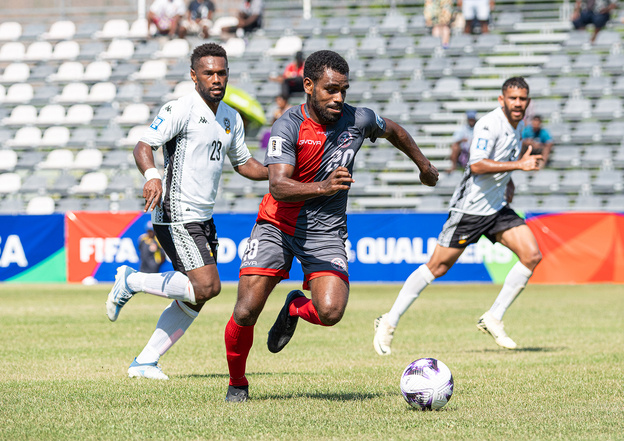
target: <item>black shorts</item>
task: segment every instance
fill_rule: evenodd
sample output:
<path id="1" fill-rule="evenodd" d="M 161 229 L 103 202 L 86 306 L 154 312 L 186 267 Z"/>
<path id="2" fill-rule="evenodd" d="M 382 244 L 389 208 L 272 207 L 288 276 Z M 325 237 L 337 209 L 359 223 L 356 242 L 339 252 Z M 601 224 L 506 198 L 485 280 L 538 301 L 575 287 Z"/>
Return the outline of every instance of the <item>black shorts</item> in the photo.
<path id="1" fill-rule="evenodd" d="M 216 264 L 218 247 L 218 240 L 214 223 L 212 219 L 204 222 L 193 222 L 182 224 L 158 225 L 154 223 L 154 229 L 157 237 L 162 247 L 171 261 L 175 270 L 183 273 L 203 266 Z"/>
<path id="2" fill-rule="evenodd" d="M 482 235 L 486 236 L 492 243 L 496 243 L 496 234 L 510 229 L 517 226 L 524 225 L 525 221 L 512 210 L 509 206 L 506 206 L 495 214 L 487 216 L 470 215 L 455 211 L 451 211 L 438 238 L 438 244 L 443 247 L 460 248 L 464 248 L 473 243 L 476 243 Z"/>

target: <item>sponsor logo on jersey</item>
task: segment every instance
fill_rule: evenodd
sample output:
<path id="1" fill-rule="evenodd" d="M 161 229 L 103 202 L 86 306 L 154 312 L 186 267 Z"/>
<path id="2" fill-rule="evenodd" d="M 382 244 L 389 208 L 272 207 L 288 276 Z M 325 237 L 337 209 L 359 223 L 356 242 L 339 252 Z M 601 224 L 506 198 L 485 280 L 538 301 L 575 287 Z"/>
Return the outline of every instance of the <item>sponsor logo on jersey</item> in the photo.
<path id="1" fill-rule="evenodd" d="M 462 245 L 462 244 L 466 243 L 468 238 L 469 238 L 469 235 L 463 235 L 459 237 L 458 244 Z"/>
<path id="2" fill-rule="evenodd" d="M 201 116 L 199 120 L 200 125 L 201 124 L 203 123 L 203 124 L 207 123 L 207 119 L 205 117 Z"/>
<path id="3" fill-rule="evenodd" d="M 164 120 L 164 119 L 159 116 L 157 116 L 153 121 L 150 126 L 153 130 L 157 130 L 160 125 Z"/>
<path id="4" fill-rule="evenodd" d="M 229 118 L 224 118 L 224 125 L 226 133 L 226 134 L 230 134 L 231 130 L 230 122 Z"/>
<path id="5" fill-rule="evenodd" d="M 270 137 L 267 149 L 267 155 L 270 157 L 277 157 L 281 156 L 282 152 L 282 148 L 283 138 L 277 136 L 273 136 L 271 137 Z"/>
<path id="6" fill-rule="evenodd" d="M 241 263 L 241 267 L 253 266 L 257 266 L 257 261 L 253 260 L 251 261 L 244 261 Z"/>
<path id="7" fill-rule="evenodd" d="M 347 131 L 345 131 L 340 134 L 337 140 L 337 144 L 338 148 L 345 148 L 349 147 L 352 143 L 355 137 L 354 135 Z"/>
<path id="8" fill-rule="evenodd" d="M 165 107 L 164 110 L 168 112 L 169 113 L 171 113 L 172 108 L 171 105 L 169 105 Z"/>
<path id="9" fill-rule="evenodd" d="M 479 138 L 477 142 L 476 148 L 482 150 L 486 150 L 487 148 L 488 142 L 489 140 L 481 138 Z"/>
<path id="10" fill-rule="evenodd" d="M 342 271 L 346 271 L 347 269 L 346 263 L 340 258 L 333 258 L 331 262 L 332 267 L 333 267 L 338 270 Z"/>
<path id="11" fill-rule="evenodd" d="M 379 128 L 385 131 L 386 125 L 385 120 L 381 117 L 375 113 L 376 121 L 377 124 Z"/>
<path id="12" fill-rule="evenodd" d="M 298 141 L 298 146 L 306 146 L 304 145 L 313 146 L 321 146 L 322 142 L 320 140 L 300 139 Z"/>

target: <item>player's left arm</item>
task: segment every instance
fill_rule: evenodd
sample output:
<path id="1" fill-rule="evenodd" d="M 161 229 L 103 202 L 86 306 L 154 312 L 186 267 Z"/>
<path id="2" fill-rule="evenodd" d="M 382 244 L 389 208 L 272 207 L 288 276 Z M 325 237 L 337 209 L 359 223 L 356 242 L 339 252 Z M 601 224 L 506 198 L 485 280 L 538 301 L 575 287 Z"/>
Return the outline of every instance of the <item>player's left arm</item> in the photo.
<path id="1" fill-rule="evenodd" d="M 384 134 L 379 136 L 387 139 L 391 144 L 404 153 L 416 164 L 420 171 L 420 179 L 423 184 L 429 186 L 435 186 L 438 180 L 439 173 L 435 166 L 427 159 L 409 133 L 401 126 L 390 119 L 384 118 L 386 125 L 386 129 Z"/>
<path id="2" fill-rule="evenodd" d="M 264 180 L 268 180 L 268 168 L 263 165 L 253 157 L 248 159 L 245 163 L 234 167 L 234 170 L 243 176 L 251 180 L 260 181 Z"/>
<path id="3" fill-rule="evenodd" d="M 507 172 L 517 170 L 530 171 L 539 170 L 539 163 L 542 159 L 542 155 L 531 155 L 533 147 L 530 144 L 523 156 L 518 161 L 497 161 L 490 159 L 482 159 L 470 165 L 471 172 L 475 174 L 481 174 Z"/>

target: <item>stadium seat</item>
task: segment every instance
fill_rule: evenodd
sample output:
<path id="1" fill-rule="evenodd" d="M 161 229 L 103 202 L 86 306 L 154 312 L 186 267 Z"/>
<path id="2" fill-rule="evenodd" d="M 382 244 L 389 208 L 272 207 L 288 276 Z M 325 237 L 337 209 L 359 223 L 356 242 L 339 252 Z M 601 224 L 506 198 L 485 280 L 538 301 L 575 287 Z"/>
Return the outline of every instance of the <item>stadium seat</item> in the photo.
<path id="1" fill-rule="evenodd" d="M 130 79 L 134 81 L 150 81 L 164 79 L 166 75 L 167 71 L 167 65 L 165 61 L 161 60 L 149 60 L 144 62 L 141 66 L 139 71 L 131 75 Z"/>
<path id="2" fill-rule="evenodd" d="M 274 57 L 285 57 L 290 58 L 294 56 L 296 52 L 301 51 L 303 46 L 301 38 L 295 35 L 291 35 L 285 36 L 279 38 L 275 44 L 275 46 L 267 51 L 267 55 Z"/>
<path id="3" fill-rule="evenodd" d="M 581 159 L 581 165 L 585 168 L 603 168 L 611 166 L 611 161 L 613 154 L 611 146 L 601 145 L 593 145 L 587 147 Z"/>
<path id="4" fill-rule="evenodd" d="M 71 40 L 74 36 L 76 32 L 76 27 L 73 21 L 67 20 L 60 20 L 53 23 L 50 28 L 48 32 L 44 32 L 41 36 L 42 39 L 47 40 L 52 40 L 56 41 L 61 40 Z"/>
<path id="5" fill-rule="evenodd" d="M 64 126 L 53 126 L 46 129 L 43 134 L 40 144 L 40 146 L 51 147 L 64 147 L 66 146 L 70 136 L 70 133 L 68 128 Z"/>
<path id="6" fill-rule="evenodd" d="M 105 51 L 106 47 L 104 43 L 100 41 L 88 41 L 82 45 L 80 49 L 80 53 L 78 57 L 79 59 L 91 62 L 92 61 L 99 57 L 101 53 Z"/>
<path id="7" fill-rule="evenodd" d="M 0 49 L 0 62 L 15 62 L 23 60 L 25 55 L 25 48 L 23 43 L 19 42 L 9 42 L 2 45 Z"/>
<path id="8" fill-rule="evenodd" d="M 44 194 L 48 186 L 48 182 L 49 180 L 47 175 L 42 173 L 48 173 L 46 172 L 35 172 L 35 173 L 28 175 L 23 182 L 20 189 L 20 193 L 25 194 Z"/>
<path id="9" fill-rule="evenodd" d="M 569 120 L 577 120 L 586 119 L 591 117 L 591 100 L 584 98 L 572 98 L 567 100 L 563 107 L 561 114 L 564 119 Z"/>
<path id="10" fill-rule="evenodd" d="M 100 58 L 104 60 L 127 60 L 132 58 L 134 51 L 134 44 L 131 40 L 125 39 L 113 39 L 107 49 L 107 50 L 100 54 Z"/>
<path id="11" fill-rule="evenodd" d="M 581 152 L 582 148 L 578 146 L 563 146 L 565 147 L 554 148 L 550 155 L 548 162 L 548 167 L 553 168 L 572 168 L 579 167 L 581 163 Z"/>
<path id="12" fill-rule="evenodd" d="M 579 193 L 583 190 L 589 188 L 590 178 L 590 172 L 587 170 L 580 170 L 571 170 L 563 171 L 561 180 L 559 183 L 559 192 L 568 193 Z"/>
<path id="13" fill-rule="evenodd" d="M 432 95 L 440 99 L 446 99 L 453 98 L 455 94 L 461 90 L 462 86 L 461 80 L 459 78 L 451 77 L 443 77 L 436 81 L 432 91 L 431 90 Z"/>
<path id="14" fill-rule="evenodd" d="M 92 198 L 94 199 L 89 199 L 85 202 L 83 210 L 88 211 L 92 211 L 96 212 L 98 211 L 102 212 L 105 211 L 109 211 L 110 203 L 109 199 L 97 198 Z"/>
<path id="15" fill-rule="evenodd" d="M 597 35 L 596 39 L 593 44 L 596 48 L 609 49 L 617 45 L 619 46 L 621 42 L 621 38 L 620 34 L 616 31 L 607 29 L 602 31 Z"/>
<path id="16" fill-rule="evenodd" d="M 472 35 L 462 34 L 457 35 L 453 35 L 450 40 L 449 45 L 445 52 L 449 54 L 456 55 L 467 54 L 473 52 L 473 47 L 474 41 Z"/>
<path id="17" fill-rule="evenodd" d="M 118 173 L 113 176 L 108 186 L 107 191 L 112 192 L 118 192 L 122 193 L 129 189 L 135 189 L 136 185 L 135 179 L 130 175 L 126 173 Z M 117 151 L 117 153 L 125 153 L 123 152 Z"/>
<path id="18" fill-rule="evenodd" d="M 51 59 L 59 61 L 70 60 L 75 60 L 79 57 L 80 53 L 80 46 L 76 41 L 70 40 L 68 41 L 62 41 L 56 44 L 53 51 L 51 55 Z"/>
<path id="19" fill-rule="evenodd" d="M 0 77 L 0 83 L 15 83 L 26 82 L 30 75 L 30 69 L 27 63 L 16 62 L 8 65 Z"/>
<path id="20" fill-rule="evenodd" d="M 251 198 L 247 197 L 235 199 L 232 205 L 229 210 L 229 212 L 236 213 L 256 213 L 262 199 L 255 197 Z"/>
<path id="21" fill-rule="evenodd" d="M 50 190 L 54 192 L 60 193 L 62 195 L 68 195 L 71 188 L 77 185 L 77 179 L 72 175 L 66 172 L 61 173 L 53 182 L 50 186 Z"/>
<path id="22" fill-rule="evenodd" d="M 86 83 L 78 82 L 73 82 L 64 86 L 60 95 L 56 96 L 53 100 L 54 102 L 67 104 L 74 103 L 82 103 L 87 101 L 88 97 L 89 89 Z"/>
<path id="23" fill-rule="evenodd" d="M 79 40 L 87 40 L 92 38 L 95 33 L 101 29 L 101 23 L 99 22 L 84 21 L 79 23 L 77 27 L 75 32 L 74 39 Z"/>
<path id="24" fill-rule="evenodd" d="M 543 76 L 532 76 L 526 79 L 528 84 L 530 88 L 530 95 L 533 97 L 546 96 L 550 95 L 550 78 Z"/>
<path id="25" fill-rule="evenodd" d="M 430 58 L 427 64 L 423 70 L 425 77 L 430 78 L 439 78 L 446 75 L 447 76 L 453 73 L 453 68 L 454 60 L 449 57 L 437 57 L 435 58 Z"/>
<path id="26" fill-rule="evenodd" d="M 143 93 L 143 89 L 141 85 L 133 82 L 129 82 L 122 85 L 118 89 L 116 97 L 116 101 L 120 103 L 131 102 L 137 102 L 141 101 Z"/>
<path id="27" fill-rule="evenodd" d="M 165 101 L 169 101 L 177 99 L 192 92 L 195 88 L 195 83 L 190 80 L 185 81 L 181 81 L 176 84 L 172 92 L 163 98 Z"/>
<path id="28" fill-rule="evenodd" d="M 572 204 L 570 208 L 574 211 L 580 211 L 589 212 L 598 211 L 602 210 L 602 199 L 595 195 L 581 195 L 576 197 L 572 198 Z"/>
<path id="29" fill-rule="evenodd" d="M 529 189 L 532 193 L 536 193 L 545 194 L 552 193 L 558 191 L 559 187 L 559 182 L 560 174 L 558 171 L 549 169 L 544 169 L 537 172 L 532 172 L 532 177 L 531 181 L 529 185 Z"/>
<path id="30" fill-rule="evenodd" d="M 50 60 L 52 56 L 52 46 L 50 42 L 44 41 L 37 41 L 30 44 L 27 49 L 23 59 L 27 61 L 36 62 L 42 62 Z"/>
<path id="31" fill-rule="evenodd" d="M 5 104 L 22 104 L 29 103 L 32 99 L 34 94 L 32 85 L 28 83 L 18 83 L 10 85 L 7 90 L 3 102 Z"/>
<path id="32" fill-rule="evenodd" d="M 149 35 L 149 30 L 148 23 L 146 18 L 140 18 L 135 20 L 134 20 L 130 26 L 128 33 L 128 38 L 133 39 L 146 39 Z"/>
<path id="33" fill-rule="evenodd" d="M 22 30 L 22 34 L 20 40 L 29 42 L 39 40 L 44 32 L 47 30 L 47 25 L 41 23 L 33 22 L 24 26 Z"/>
<path id="34" fill-rule="evenodd" d="M 552 212 L 563 212 L 568 211 L 570 207 L 569 198 L 568 196 L 557 194 L 551 194 L 543 197 L 541 203 L 541 208 L 545 210 Z"/>
<path id="35" fill-rule="evenodd" d="M 116 92 L 116 87 L 114 83 L 105 81 L 96 83 L 91 87 L 87 100 L 90 103 L 110 103 L 115 100 Z"/>
<path id="36" fill-rule="evenodd" d="M 386 38 L 379 36 L 368 36 L 361 40 L 360 45 L 357 50 L 359 56 L 364 57 L 376 57 L 385 55 L 386 51 Z"/>
<path id="37" fill-rule="evenodd" d="M 583 96 L 588 97 L 598 97 L 607 96 L 611 95 L 611 90 L 612 82 L 610 77 L 602 76 L 600 77 L 592 77 L 588 78 L 582 88 L 582 92 Z"/>
<path id="38" fill-rule="evenodd" d="M 229 59 L 230 57 L 237 58 L 244 56 L 246 45 L 245 40 L 241 38 L 230 38 L 223 44 L 223 48 L 225 49 Z"/>
<path id="39" fill-rule="evenodd" d="M 101 172 L 89 172 L 82 176 L 79 184 L 75 186 L 70 189 L 70 193 L 75 194 L 81 194 L 85 195 L 90 194 L 101 194 L 105 192 L 108 185 L 108 179 L 105 173 Z"/>
<path id="40" fill-rule="evenodd" d="M 320 50 L 328 50 L 330 47 L 330 42 L 327 38 L 319 37 L 311 37 L 303 40 L 303 45 L 302 49 L 306 55 Z"/>
<path id="41" fill-rule="evenodd" d="M 580 92 L 581 88 L 581 82 L 579 77 L 557 77 L 555 80 L 551 90 L 554 95 L 561 96 L 569 96 Z"/>
<path id="42" fill-rule="evenodd" d="M 134 103 L 126 106 L 123 111 L 121 115 L 115 118 L 115 123 L 121 126 L 126 125 L 131 125 L 144 124 L 151 120 L 150 115 L 151 111 L 149 106 L 145 104 L 141 103 Z"/>
<path id="43" fill-rule="evenodd" d="M 19 197 L 17 198 L 12 197 L 8 196 L 10 197 L 0 200 L 0 213 L 5 214 L 18 214 L 24 211 L 24 206 L 23 202 Z"/>
<path id="44" fill-rule="evenodd" d="M 71 150 L 62 148 L 58 148 L 50 151 L 45 160 L 39 164 L 38 168 L 41 169 L 59 169 L 59 170 L 72 168 L 73 163 L 74 159 L 74 155 Z"/>
<path id="45" fill-rule="evenodd" d="M 92 106 L 88 104 L 75 104 L 68 108 L 65 120 L 65 124 L 71 127 L 71 126 L 88 125 L 91 121 L 93 117 L 94 112 Z"/>
<path id="46" fill-rule="evenodd" d="M 143 133 L 150 127 L 147 125 L 139 125 L 131 128 L 128 132 L 126 136 L 117 140 L 116 144 L 122 147 L 126 146 L 127 147 L 134 147 L 143 135 Z"/>
<path id="47" fill-rule="evenodd" d="M 416 100 L 425 99 L 431 96 L 432 84 L 430 80 L 418 79 L 413 79 L 406 84 L 402 92 L 403 99 L 408 100 Z"/>
<path id="48" fill-rule="evenodd" d="M 41 130 L 37 127 L 31 126 L 27 126 L 18 129 L 12 139 L 6 141 L 5 144 L 7 147 L 20 148 L 34 148 L 38 147 L 41 141 Z"/>
<path id="49" fill-rule="evenodd" d="M 55 212 L 60 213 L 64 213 L 70 211 L 80 211 L 83 209 L 83 205 L 81 199 L 71 198 L 61 198 L 56 204 L 55 208 Z"/>
<path id="50" fill-rule="evenodd" d="M 17 154 L 14 150 L 4 149 L 0 149 L 0 171 L 6 172 L 10 172 L 14 170 L 17 164 Z"/>
<path id="51" fill-rule="evenodd" d="M 599 172 L 591 183 L 591 188 L 594 193 L 605 194 L 611 194 L 621 192 L 624 187 L 624 173 L 620 170 L 604 170 Z M 624 205 L 622 205 L 621 209 Z"/>
<path id="52" fill-rule="evenodd" d="M 173 39 L 168 41 L 163 45 L 162 50 L 158 51 L 154 54 L 154 58 L 174 59 L 185 58 L 188 56 L 190 49 L 189 42 L 185 39 L 179 39 Z"/>
<path id="53" fill-rule="evenodd" d="M 411 114 L 413 121 L 418 122 L 423 122 L 430 121 L 433 114 L 440 112 L 440 103 L 437 101 L 418 101 L 414 106 L 413 110 Z"/>
<path id="54" fill-rule="evenodd" d="M 594 68 L 601 65 L 601 55 L 597 53 L 581 53 L 574 61 L 572 65 L 572 69 L 575 74 L 587 74 L 591 73 Z"/>
<path id="55" fill-rule="evenodd" d="M 598 142 L 602 140 L 602 128 L 600 123 L 595 121 L 582 121 L 575 125 L 574 125 L 571 136 L 576 142 L 586 143 L 593 142 Z"/>
<path id="56" fill-rule="evenodd" d="M 418 76 L 422 72 L 423 66 L 423 62 L 421 57 L 406 58 L 404 57 L 399 60 L 393 70 L 395 78 L 400 79 L 409 79 Z"/>
<path id="57" fill-rule="evenodd" d="M 86 170 L 98 170 L 102 164 L 103 160 L 103 156 L 101 151 L 97 149 L 90 148 L 79 150 L 75 157 L 72 166 L 73 169 Z"/>
<path id="58" fill-rule="evenodd" d="M 238 18 L 233 16 L 225 16 L 217 18 L 214 22 L 210 30 L 210 36 L 221 36 L 223 28 L 227 28 L 238 25 Z"/>
<path id="59" fill-rule="evenodd" d="M 350 23 L 348 17 L 334 16 L 328 18 L 322 27 L 322 35 L 348 35 L 350 32 Z"/>
<path id="60" fill-rule="evenodd" d="M 386 52 L 389 56 L 394 57 L 404 57 L 402 56 L 413 54 L 414 52 L 415 41 L 413 36 L 407 35 L 397 35 L 389 38 L 387 47 Z"/>
<path id="61" fill-rule="evenodd" d="M 6 126 L 20 126 L 32 124 L 37 124 L 37 110 L 34 106 L 30 105 L 18 105 L 13 108 L 9 116 L 2 120 L 2 124 Z"/>
<path id="62" fill-rule="evenodd" d="M 249 59 L 253 59 L 256 60 L 263 57 L 272 47 L 273 43 L 270 39 L 266 38 L 258 37 L 250 40 L 246 46 L 244 56 Z"/>
<path id="63" fill-rule="evenodd" d="M 62 105 L 58 104 L 49 104 L 40 109 L 37 119 L 37 125 L 42 126 L 59 125 L 64 123 L 65 117 L 65 109 Z"/>
<path id="64" fill-rule="evenodd" d="M 595 103 L 594 108 L 592 112 L 593 116 L 599 119 L 609 120 L 621 118 L 623 114 L 624 110 L 622 104 L 622 100 L 618 98 L 599 98 Z"/>
<path id="65" fill-rule="evenodd" d="M 21 184 L 21 178 L 19 174 L 15 173 L 2 173 L 0 176 L 0 194 L 12 194 L 16 193 L 20 190 Z"/>
<path id="66" fill-rule="evenodd" d="M 395 8 L 391 8 L 388 13 L 384 17 L 379 26 L 379 32 L 383 35 L 393 35 L 406 33 L 408 26 L 409 22 L 408 18 Z"/>
<path id="67" fill-rule="evenodd" d="M 42 82 L 46 81 L 48 77 L 56 72 L 55 66 L 48 64 L 39 64 L 34 66 L 30 72 L 29 81 L 34 82 Z"/>
<path id="68" fill-rule="evenodd" d="M 6 21 L 0 24 L 0 42 L 17 41 L 20 37 L 22 33 L 22 27 L 20 23 L 15 21 Z"/>
<path id="69" fill-rule="evenodd" d="M 111 19 L 106 21 L 101 31 L 97 31 L 93 34 L 93 38 L 98 39 L 110 40 L 117 38 L 124 38 L 128 35 L 129 31 L 129 25 L 127 21 L 122 19 Z"/>
<path id="70" fill-rule="evenodd" d="M 510 208 L 523 211 L 529 211 L 536 210 L 538 206 L 538 200 L 536 196 L 532 195 L 515 195 L 510 205 Z"/>
<path id="71" fill-rule="evenodd" d="M 75 61 L 66 61 L 60 65 L 56 73 L 49 76 L 47 80 L 50 82 L 71 82 L 82 81 L 84 74 L 84 68 L 81 62 Z"/>
<path id="72" fill-rule="evenodd" d="M 32 104 L 43 105 L 54 101 L 55 97 L 59 95 L 60 91 L 59 86 L 55 85 L 48 84 L 48 85 L 38 87 L 34 92 L 34 95 L 32 99 Z"/>
<path id="73" fill-rule="evenodd" d="M 566 74 L 571 71 L 571 60 L 569 54 L 560 53 L 550 55 L 548 61 L 542 65 L 542 74 L 547 75 L 555 75 Z"/>
<path id="74" fill-rule="evenodd" d="M 624 72 L 624 57 L 617 53 L 612 53 L 607 56 L 606 60 L 602 63 L 601 67 L 603 71 L 608 73 L 617 74 Z"/>
<path id="75" fill-rule="evenodd" d="M 29 201 L 26 208 L 26 214 L 33 215 L 45 215 L 54 213 L 55 209 L 55 203 L 53 199 L 49 196 L 36 196 Z"/>
<path id="76" fill-rule="evenodd" d="M 605 142 L 621 142 L 624 138 L 624 124 L 620 121 L 613 121 L 608 123 L 606 127 L 605 131 L 602 135 L 602 140 Z"/>
<path id="77" fill-rule="evenodd" d="M 142 61 L 146 60 L 151 59 L 154 55 L 160 48 L 157 40 L 148 40 L 148 41 L 135 45 L 135 50 L 133 56 L 133 60 Z"/>
<path id="78" fill-rule="evenodd" d="M 460 56 L 454 61 L 454 65 L 452 67 L 452 75 L 460 77 L 472 77 L 475 71 L 481 67 L 482 63 L 480 58 L 475 56 Z M 531 85 L 531 87 L 531 93 L 533 90 Z"/>

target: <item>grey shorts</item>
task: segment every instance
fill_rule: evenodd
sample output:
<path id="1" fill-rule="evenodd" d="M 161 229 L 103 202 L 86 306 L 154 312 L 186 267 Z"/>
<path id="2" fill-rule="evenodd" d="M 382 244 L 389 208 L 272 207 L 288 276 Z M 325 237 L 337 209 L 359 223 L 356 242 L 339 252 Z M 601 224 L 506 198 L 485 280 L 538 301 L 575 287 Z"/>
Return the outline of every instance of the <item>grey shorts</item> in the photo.
<path id="1" fill-rule="evenodd" d="M 450 211 L 449 215 L 438 238 L 438 244 L 443 247 L 460 248 L 464 248 L 473 243 L 476 243 L 483 234 L 494 244 L 496 241 L 496 234 L 520 225 L 524 225 L 525 221 L 521 218 L 509 207 L 506 206 L 494 215 L 484 216 L 470 215 L 454 211 Z"/>
<path id="2" fill-rule="evenodd" d="M 162 247 L 171 261 L 175 270 L 183 273 L 207 265 L 216 264 L 218 245 L 218 240 L 214 223 L 212 219 L 204 222 L 192 222 L 184 224 L 159 225 L 155 224 L 154 229 L 157 237 Z"/>
<path id="3" fill-rule="evenodd" d="M 344 240 L 336 236 L 298 238 L 284 233 L 275 226 L 267 222 L 262 221 L 255 224 L 251 234 L 241 262 L 240 275 L 256 275 L 277 276 L 287 280 L 294 256 L 301 262 L 304 275 L 303 289 L 309 289 L 308 282 L 315 278 L 328 275 L 336 276 L 348 283 L 348 263 Z"/>

